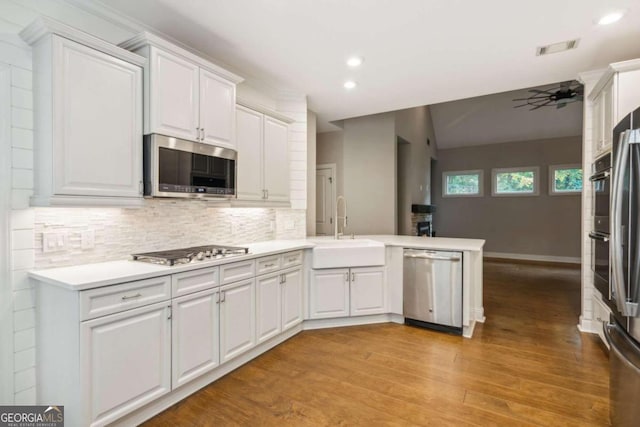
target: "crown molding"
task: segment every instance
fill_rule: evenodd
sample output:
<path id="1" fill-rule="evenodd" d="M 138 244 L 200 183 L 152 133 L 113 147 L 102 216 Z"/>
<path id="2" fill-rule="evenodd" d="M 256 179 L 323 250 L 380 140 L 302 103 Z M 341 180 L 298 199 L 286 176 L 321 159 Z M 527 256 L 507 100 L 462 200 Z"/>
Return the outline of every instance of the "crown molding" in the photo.
<path id="1" fill-rule="evenodd" d="M 57 35 L 93 48 L 117 58 L 139 66 L 144 66 L 146 59 L 141 56 L 112 44 L 102 39 L 79 30 L 53 19 L 44 16 L 40 16 L 19 33 L 20 37 L 29 45 L 33 45 L 38 42 L 44 37 L 51 34 Z"/>

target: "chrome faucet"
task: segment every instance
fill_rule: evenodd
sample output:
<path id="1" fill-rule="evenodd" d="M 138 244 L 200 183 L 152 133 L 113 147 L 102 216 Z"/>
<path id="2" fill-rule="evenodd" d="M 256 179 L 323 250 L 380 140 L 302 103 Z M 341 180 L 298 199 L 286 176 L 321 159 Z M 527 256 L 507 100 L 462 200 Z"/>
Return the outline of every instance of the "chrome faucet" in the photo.
<path id="1" fill-rule="evenodd" d="M 344 234 L 344 230 L 347 226 L 347 204 L 346 199 L 342 196 L 338 196 L 336 200 L 335 211 L 335 230 L 334 235 L 335 239 L 340 239 Z M 339 216 L 339 206 L 341 199 L 344 206 L 343 212 L 344 212 L 343 216 Z M 343 223 L 342 226 L 342 232 L 339 232 L 339 223 L 342 218 Z"/>

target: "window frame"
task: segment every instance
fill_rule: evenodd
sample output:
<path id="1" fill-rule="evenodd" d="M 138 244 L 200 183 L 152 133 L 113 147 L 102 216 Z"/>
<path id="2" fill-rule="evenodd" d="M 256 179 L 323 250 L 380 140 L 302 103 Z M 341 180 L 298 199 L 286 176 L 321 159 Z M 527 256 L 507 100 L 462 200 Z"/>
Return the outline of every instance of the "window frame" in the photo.
<path id="1" fill-rule="evenodd" d="M 585 179 L 583 165 L 575 163 L 577 164 L 566 164 L 550 165 L 548 166 L 549 172 L 548 176 L 549 178 L 549 195 L 556 196 L 570 196 L 581 195 L 584 189 Z M 555 190 L 554 186 L 555 180 L 555 171 L 563 169 L 580 169 L 582 172 L 582 189 L 579 191 L 559 191 Z"/>
<path id="2" fill-rule="evenodd" d="M 540 196 L 540 166 L 520 166 L 522 167 L 500 168 L 492 168 L 492 179 L 491 188 L 493 197 L 525 197 Z M 533 192 L 505 192 L 497 193 L 497 175 L 503 173 L 509 173 L 512 172 L 533 172 L 534 176 L 534 185 Z"/>
<path id="3" fill-rule="evenodd" d="M 484 197 L 484 170 L 480 169 L 476 169 L 474 170 L 464 170 L 448 171 L 442 172 L 442 198 L 468 197 Z M 450 176 L 455 176 L 458 175 L 478 175 L 478 193 L 472 193 L 450 194 L 447 191 L 447 178 Z"/>

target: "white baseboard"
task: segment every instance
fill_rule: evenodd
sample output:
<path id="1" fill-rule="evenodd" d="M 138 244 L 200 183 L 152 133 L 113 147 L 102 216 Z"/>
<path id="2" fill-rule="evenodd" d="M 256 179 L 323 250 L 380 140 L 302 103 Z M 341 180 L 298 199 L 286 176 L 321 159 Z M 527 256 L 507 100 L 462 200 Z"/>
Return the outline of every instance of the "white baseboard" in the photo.
<path id="1" fill-rule="evenodd" d="M 581 315 L 579 319 L 579 323 L 577 326 L 579 331 L 584 333 L 588 333 L 597 334 L 597 330 L 594 328 L 592 319 L 586 319 Z"/>
<path id="2" fill-rule="evenodd" d="M 524 260 L 531 261 L 554 262 L 558 263 L 581 264 L 581 257 L 567 257 L 553 256 L 530 254 L 505 253 L 495 252 L 484 252 L 484 258 L 496 258 L 505 259 Z"/>

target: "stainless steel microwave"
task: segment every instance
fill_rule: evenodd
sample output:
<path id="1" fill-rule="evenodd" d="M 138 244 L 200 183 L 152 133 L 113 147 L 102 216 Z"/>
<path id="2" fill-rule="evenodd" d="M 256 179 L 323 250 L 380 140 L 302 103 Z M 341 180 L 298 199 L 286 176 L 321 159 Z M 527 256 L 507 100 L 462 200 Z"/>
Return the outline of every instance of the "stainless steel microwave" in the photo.
<path id="1" fill-rule="evenodd" d="M 157 134 L 144 136 L 144 195 L 148 197 L 214 198 L 236 198 L 236 151 L 207 144 L 193 142 Z"/>

